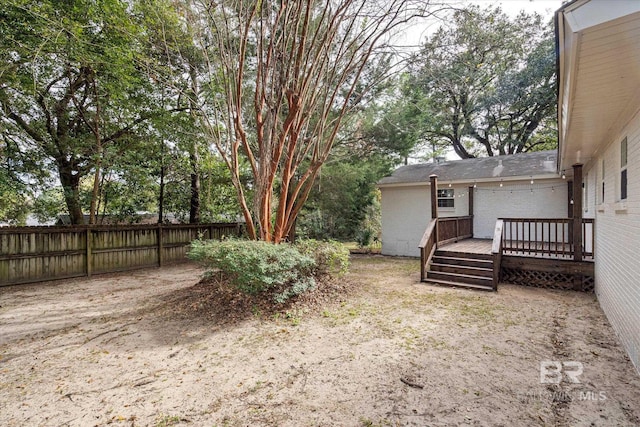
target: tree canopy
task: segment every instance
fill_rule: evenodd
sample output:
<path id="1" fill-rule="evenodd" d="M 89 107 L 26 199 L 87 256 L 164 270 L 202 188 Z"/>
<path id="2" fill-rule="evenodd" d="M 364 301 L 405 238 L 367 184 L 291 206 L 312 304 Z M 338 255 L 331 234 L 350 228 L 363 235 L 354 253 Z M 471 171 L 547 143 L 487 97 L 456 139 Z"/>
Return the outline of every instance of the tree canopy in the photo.
<path id="1" fill-rule="evenodd" d="M 408 65 L 400 58 L 392 37 L 413 19 L 443 12 L 443 7 L 425 0 L 351 0 L 276 2 L 185 0 L 83 0 L 74 2 L 7 0 L 0 11 L 0 220 L 22 223 L 30 212 L 44 220 L 66 211 L 74 224 L 100 222 L 106 215 L 133 222 L 139 212 L 157 212 L 160 222 L 170 213 L 189 222 L 245 219 L 250 237 L 271 242 L 287 240 L 301 214 L 298 231 L 313 236 L 357 240 L 363 231 L 377 229 L 374 213 L 377 199 L 375 182 L 426 144 L 438 153 L 451 147 L 461 157 L 504 154 L 546 148 L 553 143 L 555 126 L 555 75 L 552 34 L 539 16 L 523 14 L 512 20 L 497 8 L 481 9 L 474 6 L 454 12 L 448 22 L 425 40 Z"/>
<path id="2" fill-rule="evenodd" d="M 405 78 L 400 97 L 377 127 L 377 132 L 397 141 L 408 140 L 407 144 L 427 144 L 432 151 L 449 147 L 461 158 L 510 154 L 526 151 L 548 149 L 555 144 L 556 117 L 555 110 L 555 56 L 551 24 L 545 24 L 540 16 L 522 13 L 511 19 L 499 8 L 480 9 L 477 5 L 453 12 L 450 25 L 441 27 L 426 40 Z"/>
<path id="3" fill-rule="evenodd" d="M 250 237 L 277 243 L 288 236 L 310 192 L 322 166 L 328 159 L 345 118 L 359 106 L 371 87 L 386 77 L 389 67 L 372 67 L 370 63 L 388 64 L 384 57 L 384 47 L 390 34 L 398 27 L 422 11 L 410 0 L 373 1 L 367 0 L 343 0 L 327 2 L 308 1 L 271 3 L 234 1 L 222 2 L 220 8 L 207 8 L 205 4 L 195 4 L 196 11 L 207 16 L 199 35 L 209 66 L 209 85 L 222 88 L 223 98 L 201 98 L 205 102 L 200 111 L 200 117 L 213 143 L 229 168 Z M 241 182 L 239 173 L 244 164 L 248 167 L 253 178 L 250 183 Z M 252 201 L 248 196 L 249 189 L 252 193 Z"/>

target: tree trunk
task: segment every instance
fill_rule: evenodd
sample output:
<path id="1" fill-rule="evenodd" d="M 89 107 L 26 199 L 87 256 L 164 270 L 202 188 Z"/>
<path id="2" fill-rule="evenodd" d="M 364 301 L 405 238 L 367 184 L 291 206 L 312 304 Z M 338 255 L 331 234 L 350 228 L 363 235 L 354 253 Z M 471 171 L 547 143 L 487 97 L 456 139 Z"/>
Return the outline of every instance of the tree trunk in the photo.
<path id="1" fill-rule="evenodd" d="M 200 222 L 200 186 L 199 163 L 199 159 L 197 141 L 193 141 L 191 144 L 190 161 L 190 170 L 191 168 L 190 183 L 191 194 L 190 203 L 190 209 L 189 222 L 193 224 Z M 196 68 L 192 61 L 189 64 L 192 95 L 189 98 L 189 102 L 190 112 L 196 122 L 197 118 L 195 112 L 197 108 L 195 100 L 197 99 L 199 92 Z"/>
<path id="2" fill-rule="evenodd" d="M 162 165 L 160 171 L 160 186 L 159 190 L 158 209 L 158 224 L 163 223 L 164 217 L 163 207 L 164 205 L 164 195 L 165 185 L 164 181 L 165 171 L 165 167 L 166 166 Z"/>
<path id="3" fill-rule="evenodd" d="M 77 225 L 80 224 L 84 224 L 84 218 L 79 199 L 79 184 L 80 178 L 79 174 L 73 174 L 73 168 L 69 165 L 59 165 L 58 167 L 60 180 L 63 190 L 65 202 L 67 206 L 71 224 Z"/>
<path id="4" fill-rule="evenodd" d="M 191 187 L 190 210 L 189 223 L 195 224 L 200 222 L 200 176 L 198 172 L 198 157 L 194 143 L 193 151 L 190 155 L 191 169 Z"/>

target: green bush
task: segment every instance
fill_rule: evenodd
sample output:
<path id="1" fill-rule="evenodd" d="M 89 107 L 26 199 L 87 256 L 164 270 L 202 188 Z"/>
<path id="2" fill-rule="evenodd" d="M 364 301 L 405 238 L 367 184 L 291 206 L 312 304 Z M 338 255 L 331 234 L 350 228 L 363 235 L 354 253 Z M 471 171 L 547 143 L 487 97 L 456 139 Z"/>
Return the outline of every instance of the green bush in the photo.
<path id="1" fill-rule="evenodd" d="M 195 240 L 192 244 L 188 255 L 190 259 L 203 262 L 209 269 L 217 270 L 237 288 L 249 294 L 256 294 L 272 288 L 287 286 L 293 286 L 311 276 L 315 266 L 313 258 L 302 254 L 293 246 L 284 244 L 276 245 L 260 241 L 234 240 L 215 241 L 211 240 L 207 241 Z"/>
<path id="2" fill-rule="evenodd" d="M 349 263 L 349 251 L 347 247 L 341 243 L 333 240 L 325 241 L 321 241 L 310 239 L 304 239 L 296 242 L 295 245 L 301 253 L 314 258 L 315 262 L 315 266 L 314 275 L 321 276 L 327 275 L 331 276 L 342 275 L 348 271 Z"/>
<path id="3" fill-rule="evenodd" d="M 347 271 L 349 251 L 339 242 L 325 242 L 310 240 L 304 240 L 295 245 L 285 244 L 276 245 L 260 241 L 230 239 L 222 241 L 210 240 L 206 241 L 198 240 L 192 242 L 188 257 L 193 260 L 201 262 L 209 268 L 209 272 L 218 271 L 222 277 L 238 289 L 246 293 L 255 294 L 268 291 L 272 292 L 275 300 L 279 303 L 316 287 L 316 278 L 321 276 L 341 274 Z"/>

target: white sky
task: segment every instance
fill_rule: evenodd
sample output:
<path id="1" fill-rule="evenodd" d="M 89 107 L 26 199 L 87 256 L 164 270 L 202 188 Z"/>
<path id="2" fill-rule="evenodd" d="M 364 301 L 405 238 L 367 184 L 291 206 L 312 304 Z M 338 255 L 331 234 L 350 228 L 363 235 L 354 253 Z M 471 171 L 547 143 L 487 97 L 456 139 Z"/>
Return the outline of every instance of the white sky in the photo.
<path id="1" fill-rule="evenodd" d="M 554 12 L 562 6 L 564 0 L 447 0 L 452 6 L 463 7 L 469 4 L 476 4 L 482 7 L 500 6 L 503 11 L 510 16 L 516 16 L 519 12 L 523 10 L 527 13 L 537 13 L 550 20 L 552 19 Z M 441 21 L 433 20 L 434 21 L 416 24 L 409 29 L 406 34 L 406 40 L 400 40 L 401 43 L 416 47 L 420 45 L 426 35 L 430 34 L 441 25 Z"/>

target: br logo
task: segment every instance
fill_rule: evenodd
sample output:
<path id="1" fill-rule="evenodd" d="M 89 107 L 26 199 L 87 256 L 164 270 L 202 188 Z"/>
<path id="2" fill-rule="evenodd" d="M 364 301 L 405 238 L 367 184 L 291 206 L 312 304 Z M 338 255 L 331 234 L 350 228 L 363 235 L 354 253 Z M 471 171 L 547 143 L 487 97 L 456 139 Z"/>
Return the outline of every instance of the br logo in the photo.
<path id="1" fill-rule="evenodd" d="M 564 376 L 572 383 L 580 383 L 579 377 L 583 372 L 583 365 L 581 362 L 573 361 L 550 361 L 546 360 L 540 362 L 540 383 L 545 384 L 560 384 Z"/>

